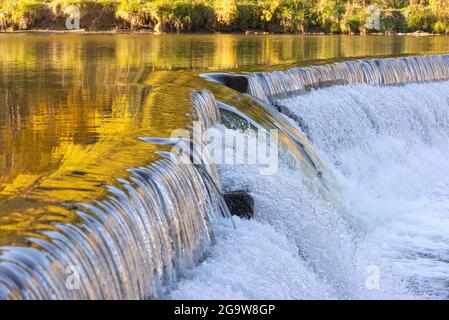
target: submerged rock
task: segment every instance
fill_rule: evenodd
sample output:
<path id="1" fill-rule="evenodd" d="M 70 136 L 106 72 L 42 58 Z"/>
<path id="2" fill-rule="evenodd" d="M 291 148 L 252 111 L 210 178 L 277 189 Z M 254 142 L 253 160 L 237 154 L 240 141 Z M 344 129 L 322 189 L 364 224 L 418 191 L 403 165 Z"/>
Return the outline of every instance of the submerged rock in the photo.
<path id="1" fill-rule="evenodd" d="M 242 218 L 249 219 L 254 218 L 254 201 L 250 194 L 247 191 L 241 190 L 229 192 L 224 194 L 224 198 L 227 205 L 232 215 L 238 216 Z"/>

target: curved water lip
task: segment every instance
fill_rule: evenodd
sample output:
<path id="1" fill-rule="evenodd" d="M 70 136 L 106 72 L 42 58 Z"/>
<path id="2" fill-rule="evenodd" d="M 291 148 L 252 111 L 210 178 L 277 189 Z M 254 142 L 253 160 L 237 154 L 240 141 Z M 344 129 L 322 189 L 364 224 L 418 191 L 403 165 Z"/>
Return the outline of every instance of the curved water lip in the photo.
<path id="1" fill-rule="evenodd" d="M 107 194 L 103 199 L 93 200 L 92 204 L 82 202 L 72 203 L 68 208 L 76 218 L 74 223 L 54 223 L 51 230 L 45 232 L 46 240 L 33 237 L 27 239 L 38 248 L 0 247 L 0 298 L 23 299 L 140 299 L 160 296 L 172 282 L 203 258 L 207 246 L 215 242 L 211 222 L 216 215 L 230 216 L 222 195 L 220 182 L 214 164 L 203 160 L 207 155 L 201 155 L 197 166 L 186 153 L 174 154 L 164 151 L 159 151 L 162 158 L 150 165 L 126 170 L 131 173 L 128 179 L 117 179 L 117 185 L 106 185 Z M 218 110 L 212 95 L 204 91 L 196 91 L 191 94 L 194 119 L 198 119 L 202 128 L 212 125 L 218 120 Z M 184 142 L 190 144 L 190 139 L 158 138 L 141 138 L 140 140 L 159 145 L 173 145 Z"/>
<path id="2" fill-rule="evenodd" d="M 294 143 L 309 165 L 316 173 L 316 174 L 320 179 L 322 177 L 323 171 L 327 171 L 323 161 L 320 158 L 318 154 L 311 155 L 307 148 L 313 151 L 310 141 L 303 135 L 301 130 L 299 130 L 298 126 L 288 119 L 271 104 L 263 100 L 253 96 L 247 93 L 248 87 L 248 79 L 247 75 L 227 73 L 205 73 L 200 76 L 210 81 L 235 90 L 254 101 L 266 112 L 270 114 L 274 120 L 273 124 L 275 128 L 281 131 Z M 235 84 L 238 81 L 242 82 L 244 78 L 246 82 L 246 87 L 233 88 L 239 86 Z M 218 102 L 220 107 L 224 105 L 222 102 Z M 295 135 L 299 135 L 300 137 L 296 139 Z M 246 114 L 243 118 L 249 118 Z M 243 111 L 238 114 L 244 115 Z M 256 127 L 261 127 L 259 123 Z M 224 108 L 230 109 L 230 106 Z M 235 111 L 238 111 L 234 108 L 231 108 Z M 306 148 L 305 143 L 309 146 Z M 292 129 L 294 133 L 289 131 Z M 256 121 L 252 120 L 252 121 L 257 123 Z"/>
<path id="3" fill-rule="evenodd" d="M 248 122 L 250 125 L 257 129 L 261 130 L 265 130 L 263 127 L 251 118 L 245 114 L 239 111 L 231 106 L 220 101 L 218 101 L 217 104 L 220 110 L 224 110 L 234 114 Z"/>

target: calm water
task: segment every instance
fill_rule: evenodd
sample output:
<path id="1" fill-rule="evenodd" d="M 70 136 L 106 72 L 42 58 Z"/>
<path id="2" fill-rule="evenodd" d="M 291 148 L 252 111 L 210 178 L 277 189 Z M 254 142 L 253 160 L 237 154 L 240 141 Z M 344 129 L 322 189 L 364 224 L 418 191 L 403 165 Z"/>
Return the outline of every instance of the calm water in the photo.
<path id="1" fill-rule="evenodd" d="M 174 128 L 187 128 L 190 124 L 188 95 L 192 89 L 210 88 L 218 98 L 228 99 L 232 94 L 229 89 L 221 88 L 198 77 L 201 72 L 222 70 L 237 71 L 267 70 L 295 65 L 305 65 L 358 57 L 437 53 L 449 53 L 448 37 L 412 37 L 304 36 L 176 35 L 155 36 L 149 35 L 9 35 L 2 34 L 0 41 L 0 245 L 27 245 L 27 236 L 42 237 L 40 230 L 49 229 L 54 221 L 73 222 L 77 219 L 69 209 L 72 202 L 89 202 L 100 199 L 106 195 L 105 185 L 116 184 L 116 179 L 129 176 L 127 169 L 146 164 L 158 158 L 155 152 L 161 149 L 137 139 L 146 136 L 167 137 Z"/>

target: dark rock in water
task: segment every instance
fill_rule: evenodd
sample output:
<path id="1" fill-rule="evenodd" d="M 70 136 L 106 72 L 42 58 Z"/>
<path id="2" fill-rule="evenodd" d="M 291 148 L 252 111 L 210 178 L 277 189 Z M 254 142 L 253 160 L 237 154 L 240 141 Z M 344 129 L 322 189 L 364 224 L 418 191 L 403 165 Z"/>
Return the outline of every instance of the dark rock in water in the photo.
<path id="1" fill-rule="evenodd" d="M 242 93 L 246 93 L 248 89 L 248 78 L 244 76 L 231 76 L 233 77 L 228 77 L 224 79 L 225 85 L 233 89 Z"/>
<path id="2" fill-rule="evenodd" d="M 223 85 L 240 92 L 242 93 L 246 93 L 248 89 L 249 84 L 248 79 L 246 76 L 237 74 L 221 73 L 211 73 L 207 75 L 207 79 L 208 78 Z"/>
<path id="3" fill-rule="evenodd" d="M 254 201 L 247 191 L 240 190 L 236 191 L 229 192 L 224 194 L 224 198 L 232 215 L 238 216 L 242 218 L 248 219 L 252 219 L 254 216 Z"/>

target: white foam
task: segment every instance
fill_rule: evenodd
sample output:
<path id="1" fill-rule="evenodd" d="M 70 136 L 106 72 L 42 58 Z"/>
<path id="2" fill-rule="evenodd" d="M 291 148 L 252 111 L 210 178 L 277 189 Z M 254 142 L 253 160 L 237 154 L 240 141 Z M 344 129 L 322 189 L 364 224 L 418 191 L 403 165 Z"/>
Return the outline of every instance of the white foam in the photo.
<path id="1" fill-rule="evenodd" d="M 218 244 L 210 251 L 210 257 L 178 284 L 178 288 L 171 293 L 170 299 L 264 299 L 268 297 L 272 299 L 315 299 L 332 296 L 330 288 L 323 284 L 312 271 L 305 261 L 299 256 L 297 247 L 284 235 L 279 233 L 269 224 L 257 221 L 243 221 L 237 217 L 236 222 L 237 229 L 233 229 L 227 221 L 223 221 L 217 229 Z"/>
<path id="2" fill-rule="evenodd" d="M 177 299 L 181 298 L 196 299 L 300 299 L 377 297 L 380 292 L 369 292 L 364 286 L 364 273 L 370 259 L 354 261 L 355 242 L 350 225 L 331 204 L 300 171 L 281 166 L 275 175 L 267 176 L 260 175 L 257 165 L 241 165 L 237 166 L 220 166 L 220 174 L 224 185 L 229 189 L 249 189 L 255 201 L 256 221 L 242 221 L 237 218 L 237 229 L 233 230 L 226 219 L 217 225 L 217 242 L 206 261 L 191 272 L 187 278 L 181 281 L 169 297 Z M 232 152 L 232 146 L 226 146 L 227 152 Z"/>
<path id="3" fill-rule="evenodd" d="M 448 146 L 449 128 L 449 82 L 425 84 L 412 84 L 401 87 L 374 87 L 366 85 L 342 86 L 313 91 L 308 94 L 280 102 L 304 120 L 314 145 L 326 160 L 337 178 L 340 188 L 324 193 L 303 173 L 283 165 L 274 176 L 261 176 L 255 166 L 242 165 L 229 167 L 221 166 L 219 171 L 225 186 L 231 189 L 249 189 L 255 201 L 256 220 L 246 222 L 236 218 L 237 229 L 233 229 L 226 219 L 216 223 L 217 245 L 212 248 L 207 259 L 178 283 L 168 298 L 209 299 L 298 299 L 308 298 L 371 299 L 447 297 L 446 286 L 449 270 L 449 150 Z"/>
<path id="4" fill-rule="evenodd" d="M 295 115 L 300 115 L 308 127 L 313 144 L 325 155 L 344 187 L 341 196 L 353 218 L 361 222 L 365 230 L 358 245 L 359 250 L 368 251 L 382 263 L 391 266 L 387 272 L 399 281 L 403 280 L 409 293 L 422 297 L 447 298 L 447 281 L 449 274 L 449 161 L 449 81 L 440 83 L 412 84 L 400 87 L 378 87 L 365 85 L 343 86 L 313 91 L 307 95 L 282 101 Z"/>

